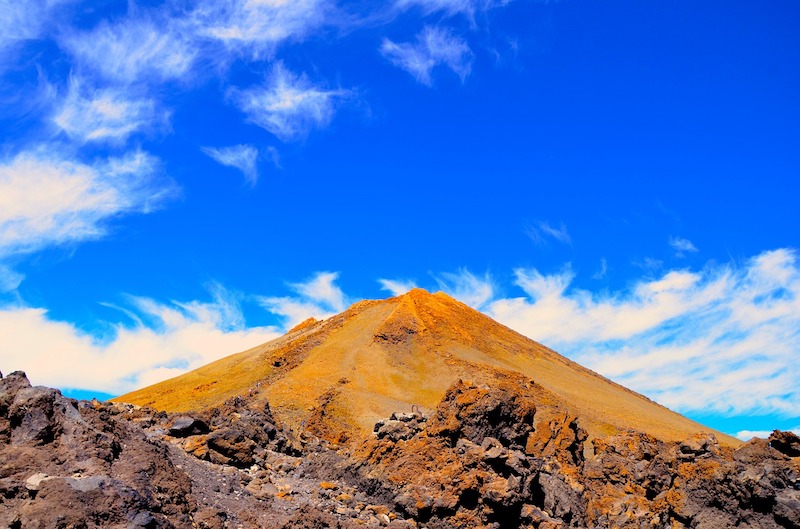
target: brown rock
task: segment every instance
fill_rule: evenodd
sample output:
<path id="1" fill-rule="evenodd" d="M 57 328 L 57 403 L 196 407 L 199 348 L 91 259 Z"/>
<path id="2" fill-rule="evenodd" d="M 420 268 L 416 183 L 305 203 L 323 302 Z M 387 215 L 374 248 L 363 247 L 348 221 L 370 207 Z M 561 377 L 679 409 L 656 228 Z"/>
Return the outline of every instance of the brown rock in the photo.
<path id="1" fill-rule="evenodd" d="M 7 425 L 6 435 L 0 441 L 0 475 L 3 479 L 3 496 L 0 500 L 0 526 L 16 526 L 24 528 L 86 527 L 87 520 L 97 520 L 96 527 L 172 527 L 183 524 L 187 527 L 192 506 L 188 478 L 171 463 L 164 448 L 152 444 L 140 429 L 118 414 L 112 414 L 110 407 L 79 406 L 78 402 L 63 397 L 57 390 L 30 386 L 23 372 L 15 372 L 0 380 L 0 416 Z"/>
<path id="2" fill-rule="evenodd" d="M 486 437 L 496 438 L 505 446 L 524 446 L 528 436 L 533 429 L 533 420 L 536 408 L 532 401 L 510 387 L 481 387 L 459 381 L 450 387 L 428 423 L 427 430 L 428 434 L 449 438 L 454 446 L 459 438 L 464 438 L 476 444 L 481 444 Z"/>
<path id="3" fill-rule="evenodd" d="M 800 437 L 793 433 L 788 431 L 783 431 L 775 430 L 770 436 L 768 440 L 771 447 L 783 454 L 790 457 L 800 457 Z"/>

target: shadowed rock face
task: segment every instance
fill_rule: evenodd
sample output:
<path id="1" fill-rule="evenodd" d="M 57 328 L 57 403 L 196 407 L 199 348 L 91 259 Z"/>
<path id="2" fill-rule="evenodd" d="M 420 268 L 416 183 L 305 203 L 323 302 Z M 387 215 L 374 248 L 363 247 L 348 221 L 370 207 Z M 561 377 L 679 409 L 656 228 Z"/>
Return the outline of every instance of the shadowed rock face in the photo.
<path id="1" fill-rule="evenodd" d="M 754 440 L 735 450 L 720 445 L 712 435 L 698 435 L 679 443 L 663 442 L 645 434 L 630 433 L 588 441 L 579 419 L 541 406 L 520 380 L 511 380 L 506 384 L 489 387 L 460 382 L 452 386 L 429 420 L 398 415 L 377 425 L 376 437 L 357 446 L 343 462 L 330 457 L 316 462 L 317 470 L 372 490 L 399 513 L 429 528 L 477 528 L 494 529 L 582 527 L 625 528 L 800 528 L 800 459 L 793 456 L 798 437 L 788 432 L 775 432 L 769 440 Z"/>
<path id="2" fill-rule="evenodd" d="M 492 386 L 457 381 L 429 415 L 399 412 L 375 425 L 375 433 L 339 448 L 302 431 L 298 436 L 284 429 L 261 398 L 232 399 L 204 412 L 177 415 L 126 405 L 74 401 L 49 388 L 32 387 L 19 371 L 0 380 L 0 527 L 20 528 L 306 528 L 551 529 L 572 527 L 629 528 L 800 528 L 800 438 L 788 432 L 776 432 L 767 440 L 754 440 L 735 450 L 720 444 L 712 435 L 697 435 L 680 442 L 665 442 L 643 433 L 627 433 L 589 440 L 579 418 L 547 406 L 535 383 L 513 375 Z"/>
<path id="3" fill-rule="evenodd" d="M 189 496 L 190 482 L 186 475 L 175 467 L 166 455 L 165 447 L 149 442 L 141 428 L 135 424 L 110 414 L 109 410 L 63 397 L 56 389 L 32 387 L 23 373 L 15 371 L 0 381 L 0 526 L 27 528 L 96 527 L 165 528 L 189 524 L 189 514 L 194 506 Z"/>

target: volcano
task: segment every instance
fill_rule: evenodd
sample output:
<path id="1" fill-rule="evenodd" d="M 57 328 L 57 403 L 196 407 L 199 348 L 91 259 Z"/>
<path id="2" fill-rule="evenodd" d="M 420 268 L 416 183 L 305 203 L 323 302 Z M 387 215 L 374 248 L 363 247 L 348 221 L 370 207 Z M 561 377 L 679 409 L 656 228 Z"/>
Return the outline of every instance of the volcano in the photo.
<path id="1" fill-rule="evenodd" d="M 364 301 L 325 321 L 307 320 L 278 339 L 109 402 L 71 400 L 51 388 L 33 387 L 21 371 L 0 379 L 0 526 L 13 528 L 74 527 L 165 529 L 528 529 L 589 528 L 711 529 L 728 528 L 800 529 L 800 437 L 788 431 L 743 443 L 691 421 L 569 360 L 442 293 L 414 290 L 404 295 L 379 301 Z"/>
<path id="2" fill-rule="evenodd" d="M 430 413 L 451 385 L 461 379 L 488 386 L 512 381 L 533 396 L 540 407 L 578 417 L 590 437 L 603 437 L 623 432 L 645 433 L 663 441 L 677 441 L 711 430 L 570 360 L 439 291 L 435 295 L 419 288 L 403 295 L 383 300 L 360 301 L 341 313 L 320 322 L 310 318 L 276 340 L 230 356 L 180 376 L 118 397 L 114 400 L 172 412 L 209 409 L 232 398 L 265 399 L 279 420 L 294 430 L 307 430 L 323 438 L 340 441 L 370 432 L 376 421 L 397 411 Z M 713 432 L 722 443 L 735 446 L 741 442 L 725 434 Z"/>

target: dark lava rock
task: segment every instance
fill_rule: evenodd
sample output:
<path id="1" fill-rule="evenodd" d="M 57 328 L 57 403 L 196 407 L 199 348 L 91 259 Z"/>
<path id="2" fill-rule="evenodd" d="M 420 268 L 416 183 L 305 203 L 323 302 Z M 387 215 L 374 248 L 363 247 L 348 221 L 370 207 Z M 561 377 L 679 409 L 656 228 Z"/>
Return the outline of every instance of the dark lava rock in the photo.
<path id="1" fill-rule="evenodd" d="M 465 438 L 476 444 L 481 444 L 485 437 L 497 438 L 504 446 L 525 446 L 528 436 L 533 430 L 533 420 L 536 408 L 532 400 L 524 398 L 521 394 L 510 389 L 480 387 L 459 381 L 449 388 L 434 414 L 428 421 L 427 432 L 431 435 L 435 435 L 449 438 L 454 446 L 458 438 Z"/>
<path id="2" fill-rule="evenodd" d="M 63 397 L 57 390 L 31 386 L 23 372 L 13 372 L 0 381 L 0 472 L 2 496 L 0 503 L 0 526 L 26 528 L 135 527 L 159 528 L 190 527 L 191 504 L 189 479 L 170 462 L 164 448 L 151 443 L 139 427 L 90 406 L 79 406 L 77 401 Z"/>
<path id="3" fill-rule="evenodd" d="M 790 457 L 800 457 L 800 437 L 793 433 L 788 431 L 781 431 L 775 430 L 770 436 L 768 440 L 771 447 L 783 454 Z"/>
<path id="4" fill-rule="evenodd" d="M 576 416 L 538 404 L 528 381 L 509 377 L 490 387 L 461 382 L 452 385 L 429 419 L 417 414 L 396 414 L 376 424 L 373 438 L 338 448 L 305 432 L 299 441 L 279 425 L 264 401 L 234 399 L 213 410 L 176 416 L 130 405 L 74 401 L 49 388 L 32 387 L 23 373 L 15 372 L 0 379 L 0 527 L 19 529 L 81 528 L 322 529 L 382 528 L 397 529 L 530 529 L 601 528 L 701 529 L 724 528 L 800 529 L 800 438 L 789 432 L 774 432 L 769 440 L 755 439 L 735 450 L 720 445 L 712 435 L 696 435 L 680 443 L 665 443 L 645 434 L 629 432 L 589 441 Z"/>
<path id="5" fill-rule="evenodd" d="M 713 435 L 698 435 L 679 443 L 666 443 L 644 434 L 629 433 L 592 441 L 591 450 L 585 450 L 586 434 L 579 426 L 579 419 L 551 410 L 537 411 L 534 401 L 512 384 L 488 388 L 460 382 L 452 386 L 427 424 L 412 435 L 395 435 L 386 427 L 399 428 L 392 419 L 378 423 L 375 437 L 355 449 L 348 462 L 328 467 L 340 477 L 359 487 L 374 489 L 394 503 L 400 512 L 427 527 L 470 528 L 534 528 L 551 529 L 571 527 L 626 528 L 800 528 L 800 460 L 788 457 L 796 439 L 792 434 L 774 433 L 770 441 L 752 441 L 736 451 L 720 446 Z"/>
<path id="6" fill-rule="evenodd" d="M 203 434 L 209 432 L 209 427 L 201 420 L 188 416 L 177 416 L 172 422 L 168 430 L 168 434 L 175 437 L 187 437 L 193 435 Z"/>

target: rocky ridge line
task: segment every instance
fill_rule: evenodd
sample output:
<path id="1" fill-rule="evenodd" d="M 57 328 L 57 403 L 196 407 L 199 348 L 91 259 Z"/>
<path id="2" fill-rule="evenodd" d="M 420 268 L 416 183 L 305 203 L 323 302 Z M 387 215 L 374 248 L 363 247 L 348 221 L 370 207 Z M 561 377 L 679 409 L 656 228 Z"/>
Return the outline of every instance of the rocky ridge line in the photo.
<path id="1" fill-rule="evenodd" d="M 337 447 L 306 432 L 292 433 L 281 426 L 261 398 L 236 398 L 203 413 L 172 415 L 130 405 L 79 401 L 63 397 L 57 390 L 31 386 L 23 372 L 15 372 L 0 380 L 0 526 L 16 529 L 39 528 L 312 528 L 551 529 L 572 527 L 627 528 L 800 528 L 800 439 L 790 432 L 775 432 L 768 440 L 756 439 L 735 450 L 720 445 L 713 436 L 696 436 L 679 443 L 668 443 L 634 432 L 589 441 L 577 418 L 537 403 L 534 383 L 516 375 L 492 388 L 460 381 L 452 386 L 431 415 L 399 412 L 376 424 L 373 437 Z"/>

